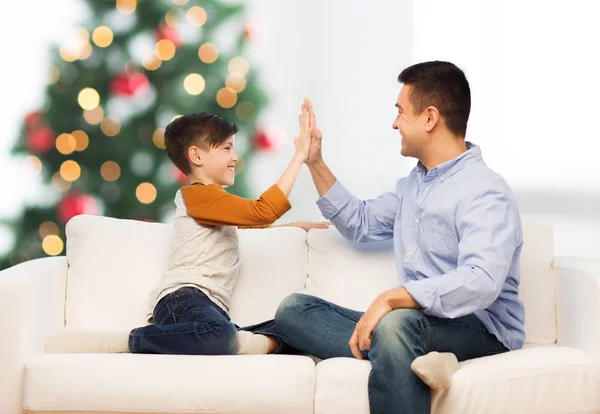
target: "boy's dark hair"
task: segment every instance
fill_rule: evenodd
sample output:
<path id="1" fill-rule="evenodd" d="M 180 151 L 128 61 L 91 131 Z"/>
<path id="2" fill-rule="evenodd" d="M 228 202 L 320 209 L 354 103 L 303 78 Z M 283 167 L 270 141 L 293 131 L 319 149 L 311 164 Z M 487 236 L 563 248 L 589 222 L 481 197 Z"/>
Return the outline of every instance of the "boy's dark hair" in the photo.
<path id="1" fill-rule="evenodd" d="M 443 117 L 448 128 L 453 134 L 464 137 L 466 134 L 467 124 L 470 112 L 471 100 L 469 84 L 463 71 L 450 62 L 432 61 L 413 65 L 403 70 L 398 77 L 398 81 L 406 85 L 412 86 L 410 97 L 415 113 L 419 114 L 429 106 L 435 106 Z"/>
<path id="2" fill-rule="evenodd" d="M 187 156 L 189 146 L 196 145 L 206 150 L 217 147 L 223 143 L 226 139 L 238 132 L 238 127 L 232 122 L 217 115 L 206 113 L 184 115 L 177 118 L 168 124 L 165 130 L 165 144 L 167 153 L 172 162 L 186 175 L 191 172 L 191 166 Z"/>

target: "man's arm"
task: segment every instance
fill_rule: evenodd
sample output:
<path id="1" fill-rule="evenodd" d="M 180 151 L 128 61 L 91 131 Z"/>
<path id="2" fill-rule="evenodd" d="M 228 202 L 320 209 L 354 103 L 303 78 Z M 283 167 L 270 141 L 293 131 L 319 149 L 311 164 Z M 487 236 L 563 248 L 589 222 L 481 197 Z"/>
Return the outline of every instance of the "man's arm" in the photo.
<path id="1" fill-rule="evenodd" d="M 490 191 L 477 196 L 465 203 L 457 218 L 457 224 L 459 236 L 459 254 L 456 269 L 438 277 L 427 278 L 407 283 L 404 287 L 408 293 L 423 309 L 426 314 L 443 318 L 458 318 L 489 307 L 498 297 L 505 282 L 514 257 L 520 254 L 522 240 L 520 216 L 514 199 L 500 192 Z"/>
<path id="2" fill-rule="evenodd" d="M 360 350 L 369 350 L 371 337 L 376 326 L 385 315 L 395 309 L 423 309 L 424 313 L 442 318 L 458 318 L 486 308 L 495 301 L 501 291 L 514 257 L 520 254 L 522 239 L 520 219 L 516 203 L 512 198 L 498 192 L 488 192 L 468 201 L 457 219 L 457 225 L 459 229 L 459 250 L 458 265 L 456 269 L 443 275 L 410 282 L 401 287 L 384 292 L 374 301 L 358 322 L 349 342 L 352 352 L 357 358 L 362 359 Z"/>

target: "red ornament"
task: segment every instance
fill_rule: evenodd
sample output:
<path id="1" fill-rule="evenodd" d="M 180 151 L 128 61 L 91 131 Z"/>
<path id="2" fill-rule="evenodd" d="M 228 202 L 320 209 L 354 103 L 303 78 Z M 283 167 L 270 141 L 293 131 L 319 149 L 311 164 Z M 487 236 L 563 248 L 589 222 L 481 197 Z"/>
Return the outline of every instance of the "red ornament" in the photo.
<path id="1" fill-rule="evenodd" d="M 189 181 L 188 177 L 180 170 L 176 167 L 174 165 L 172 171 L 174 179 L 181 184 L 188 183 Z"/>
<path id="2" fill-rule="evenodd" d="M 138 72 L 130 74 L 125 73 L 117 75 L 110 84 L 110 90 L 114 95 L 131 96 L 146 91 L 149 87 L 149 82 L 146 76 L 141 73 Z"/>
<path id="3" fill-rule="evenodd" d="M 247 24 L 244 30 L 244 37 L 246 40 L 253 41 L 257 39 L 258 35 L 258 28 L 256 24 L 254 23 L 250 23 L 248 24 Z"/>
<path id="4" fill-rule="evenodd" d="M 97 214 L 98 210 L 98 205 L 95 198 L 87 194 L 71 193 L 64 197 L 59 203 L 57 207 L 57 213 L 59 218 L 63 223 L 67 223 L 72 217 L 82 214 Z"/>
<path id="5" fill-rule="evenodd" d="M 28 132 L 26 138 L 26 146 L 30 152 L 35 153 L 45 153 L 49 151 L 53 148 L 55 135 L 53 131 L 48 127 L 43 126 L 36 129 L 34 129 Z"/>
<path id="6" fill-rule="evenodd" d="M 41 111 L 35 111 L 28 113 L 25 117 L 24 122 L 28 129 L 29 128 L 36 127 L 40 125 L 41 123 Z"/>
<path id="7" fill-rule="evenodd" d="M 163 25 L 157 29 L 155 33 L 157 41 L 164 40 L 171 40 L 177 49 L 181 44 L 181 39 L 178 30 L 169 26 Z"/>
<path id="8" fill-rule="evenodd" d="M 280 145 L 281 141 L 281 134 L 276 131 L 272 130 L 258 130 L 254 136 L 252 140 L 255 148 L 265 151 L 273 151 L 277 149 Z"/>

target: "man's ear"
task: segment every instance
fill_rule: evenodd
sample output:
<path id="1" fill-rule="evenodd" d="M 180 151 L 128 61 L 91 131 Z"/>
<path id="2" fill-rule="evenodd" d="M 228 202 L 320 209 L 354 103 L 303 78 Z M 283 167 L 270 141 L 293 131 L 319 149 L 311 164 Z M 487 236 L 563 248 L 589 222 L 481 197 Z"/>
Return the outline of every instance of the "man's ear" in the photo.
<path id="1" fill-rule="evenodd" d="M 424 113 L 425 119 L 425 130 L 430 133 L 436 126 L 440 121 L 440 114 L 438 109 L 434 106 L 430 106 L 425 109 Z"/>
<path id="2" fill-rule="evenodd" d="M 203 153 L 201 149 L 199 147 L 195 146 L 190 146 L 188 150 L 188 158 L 191 164 L 197 167 L 198 167 L 202 166 L 203 162 Z"/>

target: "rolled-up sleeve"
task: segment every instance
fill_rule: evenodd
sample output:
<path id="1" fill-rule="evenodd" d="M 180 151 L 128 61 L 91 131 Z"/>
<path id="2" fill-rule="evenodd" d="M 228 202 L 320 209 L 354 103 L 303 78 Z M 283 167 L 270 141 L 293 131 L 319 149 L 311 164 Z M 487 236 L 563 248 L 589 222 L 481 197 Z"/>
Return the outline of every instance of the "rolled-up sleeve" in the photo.
<path id="1" fill-rule="evenodd" d="M 519 212 L 514 199 L 500 192 L 488 191 L 483 194 L 479 194 L 467 201 L 457 213 L 456 222 L 459 239 L 459 255 L 456 269 L 442 275 L 409 282 L 404 286 L 409 293 L 422 308 L 426 314 L 443 318 L 454 318 L 464 316 L 488 307 L 498 298 L 506 279 L 514 256 L 519 254 L 522 246 L 522 238 Z"/>

